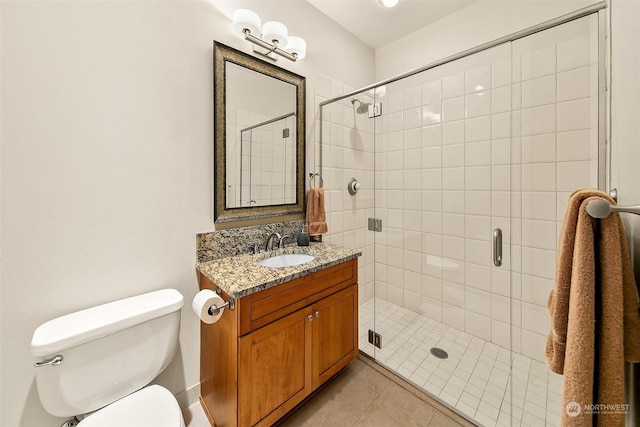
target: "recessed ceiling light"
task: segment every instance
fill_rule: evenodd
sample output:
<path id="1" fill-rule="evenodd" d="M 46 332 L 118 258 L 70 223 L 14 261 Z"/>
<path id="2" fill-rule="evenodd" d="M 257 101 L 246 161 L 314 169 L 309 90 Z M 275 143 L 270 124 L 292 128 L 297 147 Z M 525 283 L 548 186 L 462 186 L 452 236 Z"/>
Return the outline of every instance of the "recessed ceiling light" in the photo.
<path id="1" fill-rule="evenodd" d="M 396 6 L 399 2 L 399 0 L 379 0 L 380 3 L 384 6 L 388 8 L 390 8 Z"/>

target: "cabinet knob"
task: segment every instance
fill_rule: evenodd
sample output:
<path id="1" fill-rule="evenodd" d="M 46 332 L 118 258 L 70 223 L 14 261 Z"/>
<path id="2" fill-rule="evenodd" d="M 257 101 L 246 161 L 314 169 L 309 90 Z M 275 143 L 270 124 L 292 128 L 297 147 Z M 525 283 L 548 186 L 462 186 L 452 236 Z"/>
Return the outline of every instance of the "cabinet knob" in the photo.
<path id="1" fill-rule="evenodd" d="M 316 318 L 319 317 L 320 313 L 321 312 L 317 311 L 314 313 Z"/>
<path id="2" fill-rule="evenodd" d="M 308 315 L 308 320 L 311 321 L 312 321 L 313 317 L 313 315 Z"/>

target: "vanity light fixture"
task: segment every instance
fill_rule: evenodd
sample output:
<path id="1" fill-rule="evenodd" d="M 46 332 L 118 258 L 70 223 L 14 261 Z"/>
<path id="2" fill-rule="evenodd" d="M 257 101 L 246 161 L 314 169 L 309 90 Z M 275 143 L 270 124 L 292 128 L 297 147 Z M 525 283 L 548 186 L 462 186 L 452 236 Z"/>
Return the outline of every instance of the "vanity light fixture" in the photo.
<path id="1" fill-rule="evenodd" d="M 303 59 L 306 55 L 306 43 L 302 38 L 294 36 L 288 36 L 288 31 L 285 25 L 276 21 L 269 21 L 261 25 L 260 17 L 253 11 L 246 9 L 238 9 L 233 14 L 233 29 L 235 33 L 263 49 L 265 51 L 253 49 L 257 52 L 268 57 L 273 60 L 277 60 L 276 54 L 284 57 L 294 62 L 298 60 Z M 286 46 L 287 50 L 283 50 Z"/>
<path id="2" fill-rule="evenodd" d="M 388 8 L 391 8 L 395 6 L 399 3 L 399 0 L 379 0 L 380 4 Z"/>

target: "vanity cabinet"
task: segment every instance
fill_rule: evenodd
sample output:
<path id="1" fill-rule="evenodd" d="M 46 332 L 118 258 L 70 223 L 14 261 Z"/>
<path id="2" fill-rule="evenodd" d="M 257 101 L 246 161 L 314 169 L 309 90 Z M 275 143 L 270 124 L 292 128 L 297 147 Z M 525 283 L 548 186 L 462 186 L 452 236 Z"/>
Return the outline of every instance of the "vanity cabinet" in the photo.
<path id="1" fill-rule="evenodd" d="M 234 311 L 226 311 L 217 323 L 201 326 L 201 402 L 210 421 L 217 426 L 268 426 L 277 421 L 348 364 L 358 353 L 358 337 L 357 258 L 238 299 Z M 201 274 L 199 287 L 215 289 L 215 284 Z"/>

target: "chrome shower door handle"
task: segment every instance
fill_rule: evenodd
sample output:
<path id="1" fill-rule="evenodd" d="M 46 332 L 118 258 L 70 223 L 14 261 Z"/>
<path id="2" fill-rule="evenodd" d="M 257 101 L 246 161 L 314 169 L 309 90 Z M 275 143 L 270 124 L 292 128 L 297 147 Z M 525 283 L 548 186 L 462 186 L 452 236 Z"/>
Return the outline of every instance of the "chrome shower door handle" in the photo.
<path id="1" fill-rule="evenodd" d="M 502 231 L 499 227 L 493 230 L 493 262 L 496 267 L 500 267 L 502 264 Z"/>

